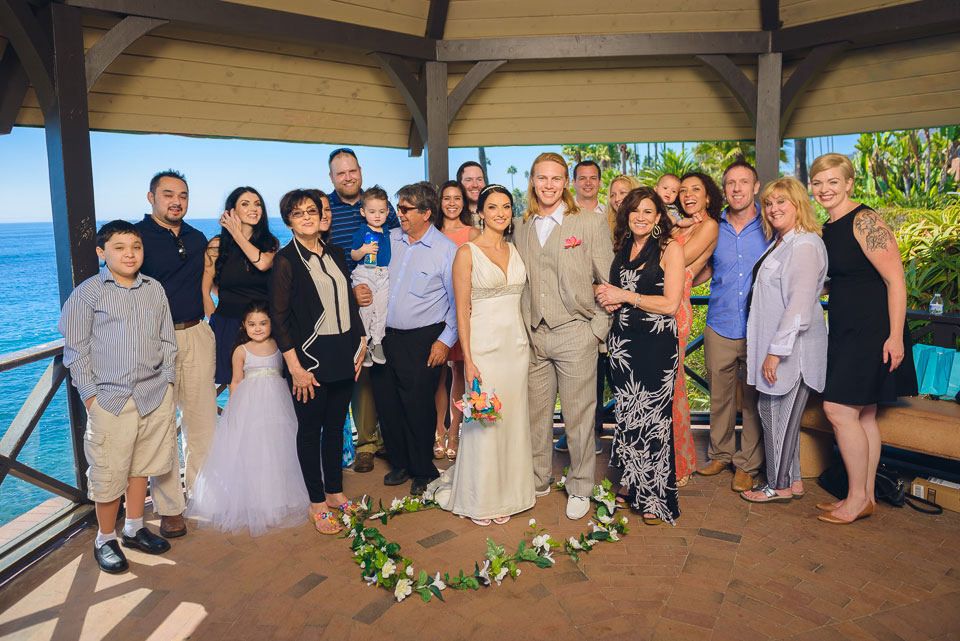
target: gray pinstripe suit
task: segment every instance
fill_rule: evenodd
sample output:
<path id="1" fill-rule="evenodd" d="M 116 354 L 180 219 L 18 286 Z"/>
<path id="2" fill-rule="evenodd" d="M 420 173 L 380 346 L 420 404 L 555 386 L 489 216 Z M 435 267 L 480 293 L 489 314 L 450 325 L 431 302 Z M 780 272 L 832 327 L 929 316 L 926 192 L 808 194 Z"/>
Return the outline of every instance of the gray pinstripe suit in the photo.
<path id="1" fill-rule="evenodd" d="M 583 211 L 564 215 L 562 225 L 553 229 L 545 244 L 541 247 L 532 217 L 516 226 L 515 243 L 527 268 L 527 282 L 521 301 L 521 312 L 530 337 L 530 368 L 528 386 L 532 446 L 537 490 L 547 488 L 552 471 L 552 430 L 554 409 L 558 390 L 566 424 L 565 428 L 571 461 L 566 487 L 570 495 L 589 496 L 595 483 L 595 458 L 593 436 L 596 397 L 597 341 L 605 339 L 611 324 L 611 318 L 594 299 L 593 284 L 607 281 L 613 254 L 610 235 L 605 217 L 594 212 Z M 579 238 L 579 245 L 565 249 L 566 239 Z"/>

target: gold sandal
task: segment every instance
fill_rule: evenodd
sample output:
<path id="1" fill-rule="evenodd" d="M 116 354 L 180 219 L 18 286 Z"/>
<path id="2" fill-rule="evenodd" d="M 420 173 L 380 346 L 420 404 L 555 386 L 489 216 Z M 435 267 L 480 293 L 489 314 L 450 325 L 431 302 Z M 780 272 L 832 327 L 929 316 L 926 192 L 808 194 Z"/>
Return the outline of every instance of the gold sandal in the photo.
<path id="1" fill-rule="evenodd" d="M 445 438 L 443 443 L 438 435 L 435 439 L 435 444 L 433 448 L 433 457 L 436 461 L 445 458 L 446 453 L 445 444 Z"/>

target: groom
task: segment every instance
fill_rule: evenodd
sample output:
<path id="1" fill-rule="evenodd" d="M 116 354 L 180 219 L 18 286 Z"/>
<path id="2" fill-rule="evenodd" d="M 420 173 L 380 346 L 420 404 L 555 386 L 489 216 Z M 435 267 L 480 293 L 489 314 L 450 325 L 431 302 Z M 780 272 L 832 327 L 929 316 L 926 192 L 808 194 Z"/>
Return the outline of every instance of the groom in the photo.
<path id="1" fill-rule="evenodd" d="M 523 293 L 521 309 L 530 338 L 529 403 L 534 470 L 538 497 L 548 493 L 552 469 L 553 419 L 558 390 L 563 413 L 571 463 L 565 485 L 568 495 L 566 516 L 574 521 L 586 515 L 595 481 L 594 418 L 596 399 L 595 389 L 598 344 L 606 337 L 611 325 L 610 317 L 594 299 L 594 285 L 607 281 L 613 256 L 611 237 L 604 215 L 578 208 L 569 187 L 568 167 L 560 154 L 545 153 L 538 156 L 532 166 L 528 191 L 528 208 L 515 234 L 515 243 L 527 270 L 527 284 Z"/>

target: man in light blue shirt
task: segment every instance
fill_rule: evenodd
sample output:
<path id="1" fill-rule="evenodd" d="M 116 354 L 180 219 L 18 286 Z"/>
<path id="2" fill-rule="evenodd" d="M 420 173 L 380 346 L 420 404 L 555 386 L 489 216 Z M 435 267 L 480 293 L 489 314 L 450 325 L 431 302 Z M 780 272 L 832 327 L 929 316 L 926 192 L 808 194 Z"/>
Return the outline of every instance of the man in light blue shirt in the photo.
<path id="1" fill-rule="evenodd" d="M 458 247 L 432 224 L 433 216 L 438 214 L 436 193 L 427 182 L 402 187 L 397 193 L 400 228 L 391 230 L 391 258 L 389 268 L 389 297 L 385 335 L 382 343 L 387 364 L 371 367 L 371 376 L 376 404 L 388 458 L 394 469 L 383 478 L 386 485 L 400 485 L 412 477 L 411 494 L 419 496 L 426 488 L 428 482 L 440 475 L 433 462 L 432 448 L 437 417 L 434 399 L 441 371 L 450 349 L 458 338 L 451 267 Z M 368 299 L 361 286 L 357 286 L 358 301 L 364 305 Z"/>
<path id="2" fill-rule="evenodd" d="M 718 241 L 708 269 L 712 275 L 711 290 L 704 337 L 705 358 L 711 396 L 709 464 L 698 470 L 701 475 L 714 475 L 733 465 L 735 473 L 731 486 L 734 491 L 750 490 L 754 484 L 754 477 L 763 463 L 762 427 L 757 407 L 756 389 L 746 383 L 746 313 L 754 266 L 769 246 L 761 224 L 760 207 L 754 200 L 760 186 L 754 167 L 741 159 L 730 164 L 725 170 L 722 183 L 725 198 L 728 204 L 721 215 Z M 742 388 L 742 428 L 739 451 L 736 446 L 735 430 L 737 410 L 737 384 Z M 702 273 L 697 280 L 704 281 Z"/>

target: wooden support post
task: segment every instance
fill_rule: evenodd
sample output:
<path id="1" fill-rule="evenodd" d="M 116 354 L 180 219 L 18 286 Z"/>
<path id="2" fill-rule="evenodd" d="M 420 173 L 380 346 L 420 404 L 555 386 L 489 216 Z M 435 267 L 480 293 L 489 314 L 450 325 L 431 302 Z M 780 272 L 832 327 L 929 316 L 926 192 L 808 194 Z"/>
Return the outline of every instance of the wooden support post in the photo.
<path id="1" fill-rule="evenodd" d="M 60 300 L 64 302 L 77 284 L 99 272 L 96 252 L 96 227 L 87 99 L 87 81 L 79 8 L 53 3 L 43 9 L 42 16 L 48 25 L 53 54 L 51 64 L 55 93 L 53 101 L 44 111 L 44 116 Z M 82 437 L 87 415 L 82 402 L 73 385 L 68 385 L 68 404 L 78 486 L 82 494 L 86 492 L 86 461 L 83 450 Z"/>
<path id="2" fill-rule="evenodd" d="M 448 117 L 447 64 L 442 62 L 428 62 L 426 64 L 426 92 L 427 152 L 425 162 L 425 172 L 428 181 L 437 186 L 449 179 L 449 140 Z"/>
<path id="3" fill-rule="evenodd" d="M 761 184 L 766 184 L 779 176 L 780 134 L 782 59 L 782 53 L 765 53 L 759 55 L 758 71 L 756 135 L 756 166 Z"/>

